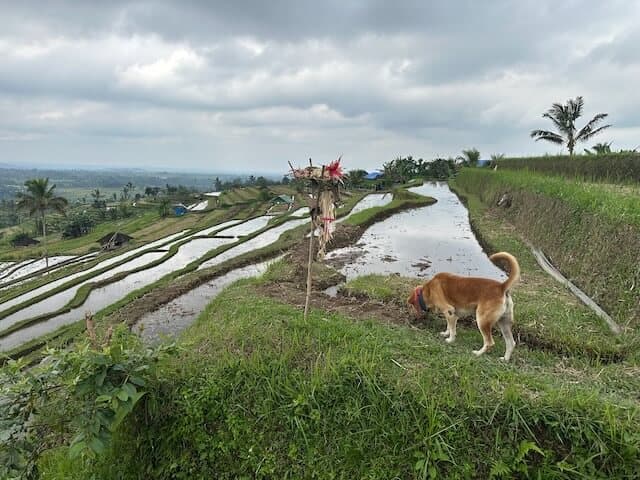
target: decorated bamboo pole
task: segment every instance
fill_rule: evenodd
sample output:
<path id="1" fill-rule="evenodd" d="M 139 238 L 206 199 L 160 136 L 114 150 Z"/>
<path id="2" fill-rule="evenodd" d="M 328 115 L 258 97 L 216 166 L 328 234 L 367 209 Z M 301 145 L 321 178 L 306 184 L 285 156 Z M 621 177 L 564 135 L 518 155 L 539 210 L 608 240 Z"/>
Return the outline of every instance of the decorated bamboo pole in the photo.
<path id="1" fill-rule="evenodd" d="M 308 181 L 311 193 L 310 212 L 311 222 L 307 270 L 306 293 L 304 313 L 304 319 L 307 319 L 312 288 L 312 271 L 314 251 L 314 240 L 316 228 L 322 229 L 319 241 L 318 258 L 323 258 L 327 243 L 331 238 L 333 229 L 334 213 L 334 205 L 338 200 L 338 182 L 341 183 L 342 172 L 339 158 L 328 166 L 314 167 L 309 158 L 309 166 L 304 169 L 296 169 L 289 163 L 294 178 Z"/>

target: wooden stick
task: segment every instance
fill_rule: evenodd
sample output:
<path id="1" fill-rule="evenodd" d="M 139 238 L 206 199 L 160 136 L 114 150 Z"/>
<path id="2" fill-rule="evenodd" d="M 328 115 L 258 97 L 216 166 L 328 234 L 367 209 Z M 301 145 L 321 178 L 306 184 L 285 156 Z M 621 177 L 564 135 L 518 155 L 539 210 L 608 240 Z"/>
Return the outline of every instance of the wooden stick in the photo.
<path id="1" fill-rule="evenodd" d="M 313 243 L 315 227 L 315 224 L 312 217 L 311 222 L 311 231 L 309 245 L 308 265 L 307 266 L 308 269 L 307 274 L 307 289 L 305 302 L 304 315 L 304 319 L 306 322 L 307 318 L 311 294 L 312 278 L 312 271 L 313 249 Z"/>

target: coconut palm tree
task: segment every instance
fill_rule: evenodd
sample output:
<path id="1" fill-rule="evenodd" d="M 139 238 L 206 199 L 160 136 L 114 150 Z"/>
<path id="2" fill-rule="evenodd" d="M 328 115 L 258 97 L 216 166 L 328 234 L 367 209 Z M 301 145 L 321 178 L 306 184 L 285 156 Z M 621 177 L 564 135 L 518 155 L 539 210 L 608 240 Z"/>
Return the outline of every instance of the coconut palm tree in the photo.
<path id="1" fill-rule="evenodd" d="M 462 154 L 455 159 L 461 161 L 473 166 L 477 164 L 480 159 L 480 152 L 475 148 L 471 148 L 473 149 L 462 150 Z"/>
<path id="2" fill-rule="evenodd" d="M 579 96 L 574 99 L 569 99 L 565 105 L 554 103 L 550 109 L 545 113 L 542 116 L 551 120 L 557 128 L 558 133 L 550 131 L 540 130 L 533 130 L 529 136 L 537 140 L 544 140 L 561 145 L 566 144 L 570 155 L 573 155 L 575 144 L 580 141 L 586 141 L 610 126 L 606 125 L 596 128 L 601 121 L 609 115 L 606 113 L 600 113 L 596 115 L 581 129 L 576 134 L 576 129 L 575 122 L 582 114 L 584 103 L 583 97 Z"/>
<path id="3" fill-rule="evenodd" d="M 42 222 L 43 242 L 46 266 L 48 267 L 48 259 L 46 239 L 46 223 L 45 216 L 48 211 L 53 211 L 65 215 L 65 209 L 68 203 L 65 198 L 55 196 L 55 192 L 56 184 L 49 186 L 49 178 L 38 178 L 28 180 L 24 183 L 27 191 L 18 193 L 18 208 L 28 211 L 29 216 L 36 216 Z"/>
<path id="4" fill-rule="evenodd" d="M 592 150 L 585 148 L 584 150 L 587 155 L 592 155 L 594 154 L 599 155 L 603 155 L 611 153 L 611 146 L 612 142 L 602 142 L 592 146 Z"/>

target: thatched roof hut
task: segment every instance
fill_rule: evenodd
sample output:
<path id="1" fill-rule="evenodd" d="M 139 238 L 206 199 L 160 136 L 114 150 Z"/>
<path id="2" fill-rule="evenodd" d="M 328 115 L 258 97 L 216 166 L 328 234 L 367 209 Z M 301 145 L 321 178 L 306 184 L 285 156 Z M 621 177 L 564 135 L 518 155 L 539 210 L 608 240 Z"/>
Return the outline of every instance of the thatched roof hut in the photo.
<path id="1" fill-rule="evenodd" d="M 25 234 L 19 234 L 9 241 L 15 247 L 26 247 L 39 244 L 40 242 L 36 240 Z"/>
<path id="2" fill-rule="evenodd" d="M 121 232 L 111 232 L 96 241 L 101 244 L 104 249 L 110 249 L 119 247 L 129 242 L 134 238 L 130 236 Z"/>

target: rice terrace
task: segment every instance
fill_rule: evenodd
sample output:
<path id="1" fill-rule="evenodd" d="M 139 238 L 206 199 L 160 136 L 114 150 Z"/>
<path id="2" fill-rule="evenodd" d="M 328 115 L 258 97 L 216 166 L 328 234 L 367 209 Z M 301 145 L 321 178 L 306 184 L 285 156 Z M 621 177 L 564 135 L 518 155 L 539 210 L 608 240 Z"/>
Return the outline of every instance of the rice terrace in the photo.
<path id="1" fill-rule="evenodd" d="M 525 17 L 554 38 L 573 43 L 544 7 L 463 7 L 460 2 L 384 7 L 375 2 L 356 8 L 288 2 L 266 9 L 256 1 L 239 10 L 229 5 L 146 4 L 134 1 L 118 5 L 87 4 L 86 11 L 64 1 L 57 12 L 34 5 L 0 7 L 16 25 L 0 36 L 0 52 L 13 72 L 0 85 L 0 110 L 14 106 L 16 125 L 0 122 L 0 438 L 0 479 L 640 479 L 640 145 L 640 122 L 621 100 L 601 75 L 554 89 L 495 44 L 483 77 L 465 70 L 450 75 L 427 46 L 442 45 L 455 50 L 458 38 L 430 23 L 432 15 L 453 29 L 457 19 L 475 29 L 491 14 L 516 20 Z M 567 54 L 574 65 L 619 47 L 639 29 L 619 16 L 611 17 L 625 34 Z M 539 68 L 561 78 L 561 61 L 550 55 Z M 474 40 L 464 31 L 465 42 L 487 44 L 490 30 Z M 314 19 L 320 19 L 337 24 L 320 33 Z M 408 38 L 426 47 L 418 56 Z M 481 84 L 469 91 L 465 74 Z M 52 70 L 27 81 L 45 64 Z M 441 78 L 427 72 L 439 65 Z M 563 6 L 557 17 L 570 18 Z M 510 27 L 494 26 L 507 36 Z"/>

